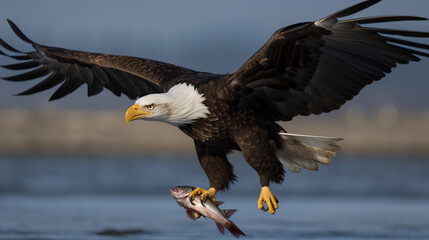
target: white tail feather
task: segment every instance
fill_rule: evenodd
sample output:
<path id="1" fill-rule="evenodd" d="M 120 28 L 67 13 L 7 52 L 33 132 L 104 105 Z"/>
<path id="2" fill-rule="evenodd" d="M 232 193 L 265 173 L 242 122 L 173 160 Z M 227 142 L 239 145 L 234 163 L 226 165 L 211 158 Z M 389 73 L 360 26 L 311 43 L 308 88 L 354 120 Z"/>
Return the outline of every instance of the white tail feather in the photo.
<path id="1" fill-rule="evenodd" d="M 284 147 L 278 149 L 277 154 L 278 157 L 286 169 L 293 172 L 300 172 L 302 167 L 309 170 L 318 170 L 318 163 L 325 164 L 330 164 L 331 162 L 330 158 L 336 155 L 336 151 L 341 148 L 335 142 L 343 140 L 342 138 L 314 136 L 295 134 L 281 132 L 279 133 L 284 141 Z"/>

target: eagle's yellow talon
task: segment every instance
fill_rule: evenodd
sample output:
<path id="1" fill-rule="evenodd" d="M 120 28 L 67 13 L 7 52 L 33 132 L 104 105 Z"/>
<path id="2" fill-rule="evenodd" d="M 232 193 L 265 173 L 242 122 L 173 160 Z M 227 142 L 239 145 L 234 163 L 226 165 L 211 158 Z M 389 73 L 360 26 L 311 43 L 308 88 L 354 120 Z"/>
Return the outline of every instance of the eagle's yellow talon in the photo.
<path id="1" fill-rule="evenodd" d="M 278 200 L 276 196 L 272 193 L 269 187 L 265 186 L 261 188 L 261 191 L 260 196 L 258 200 L 258 207 L 260 210 L 267 211 L 268 209 L 269 213 L 274 214 L 276 210 L 277 208 L 278 210 Z M 265 208 L 264 203 L 264 201 L 267 206 L 267 208 Z"/>
<path id="2" fill-rule="evenodd" d="M 202 216 L 198 213 L 194 213 L 195 218 L 198 219 Z"/>
<path id="3" fill-rule="evenodd" d="M 204 188 L 196 187 L 190 194 L 191 200 L 194 200 L 195 198 L 195 196 L 200 195 L 201 201 L 206 201 L 207 198 L 213 201 L 213 202 L 216 201 L 215 198 L 216 193 L 216 189 L 212 187 L 207 190 L 203 189 Z"/>

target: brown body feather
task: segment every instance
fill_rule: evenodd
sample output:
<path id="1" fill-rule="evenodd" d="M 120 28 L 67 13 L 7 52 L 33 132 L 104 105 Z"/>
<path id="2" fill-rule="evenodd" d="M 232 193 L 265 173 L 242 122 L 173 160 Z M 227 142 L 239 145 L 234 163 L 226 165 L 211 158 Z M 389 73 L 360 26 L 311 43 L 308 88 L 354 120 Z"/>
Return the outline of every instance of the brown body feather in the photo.
<path id="1" fill-rule="evenodd" d="M 211 113 L 207 118 L 200 119 L 193 123 L 178 127 L 190 137 L 194 139 L 197 153 L 202 167 L 205 171 L 210 181 L 210 186 L 220 190 L 228 187 L 230 182 L 234 181 L 236 178 L 232 171 L 232 167 L 226 158 L 226 154 L 233 150 L 237 150 L 242 152 L 247 162 L 256 170 L 259 175 L 262 186 L 269 186 L 270 182 L 282 183 L 284 176 L 284 171 L 282 165 L 278 159 L 276 153 L 278 147 L 283 145 L 282 140 L 278 133 L 284 130 L 277 124 L 270 119 L 259 115 L 256 108 L 238 108 L 221 100 L 216 101 L 207 101 L 206 103 Z"/>

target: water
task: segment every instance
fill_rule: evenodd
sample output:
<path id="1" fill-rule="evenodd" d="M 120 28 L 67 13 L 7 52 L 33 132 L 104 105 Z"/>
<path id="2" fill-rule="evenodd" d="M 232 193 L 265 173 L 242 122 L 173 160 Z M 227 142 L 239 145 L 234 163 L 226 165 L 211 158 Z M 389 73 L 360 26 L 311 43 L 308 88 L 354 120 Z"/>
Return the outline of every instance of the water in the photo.
<path id="1" fill-rule="evenodd" d="M 195 222 L 187 218 L 184 212 L 167 193 L 170 187 L 181 184 L 207 186 L 207 180 L 194 156 L 178 156 L 112 157 L 28 156 L 14 157 L 2 156 L 0 160 L 0 239 L 16 240 L 45 239 L 92 239 L 233 239 L 232 234 L 221 235 L 212 221 L 201 219 Z M 248 235 L 242 239 L 429 239 L 429 173 L 429 160 L 422 158 L 339 156 L 331 166 L 322 167 L 318 172 L 304 172 L 300 174 L 287 174 L 285 184 L 272 187 L 280 200 L 280 207 L 274 217 L 257 209 L 256 204 L 259 189 L 257 176 L 241 157 L 233 156 L 232 160 L 239 179 L 229 192 L 218 193 L 217 198 L 225 202 L 222 208 L 235 208 L 239 210 L 230 218 Z"/>

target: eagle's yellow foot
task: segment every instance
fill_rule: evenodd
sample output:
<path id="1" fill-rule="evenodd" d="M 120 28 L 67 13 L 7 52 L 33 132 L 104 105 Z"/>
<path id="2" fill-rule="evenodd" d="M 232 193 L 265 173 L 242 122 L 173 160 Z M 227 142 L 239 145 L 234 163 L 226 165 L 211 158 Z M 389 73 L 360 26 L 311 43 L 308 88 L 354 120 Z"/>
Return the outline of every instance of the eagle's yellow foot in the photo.
<path id="1" fill-rule="evenodd" d="M 194 200 L 195 198 L 195 196 L 200 195 L 200 197 L 202 201 L 206 201 L 206 199 L 209 199 L 215 202 L 216 189 L 212 187 L 207 190 L 203 189 L 199 187 L 196 187 L 190 194 L 191 200 Z"/>
<path id="2" fill-rule="evenodd" d="M 265 186 L 261 188 L 261 191 L 260 196 L 258 200 L 258 207 L 260 210 L 267 211 L 268 209 L 269 213 L 274 214 L 276 210 L 278 207 L 278 200 L 276 196 L 271 192 L 269 187 L 267 186 Z M 268 208 L 267 210 L 264 205 L 264 201 Z"/>

